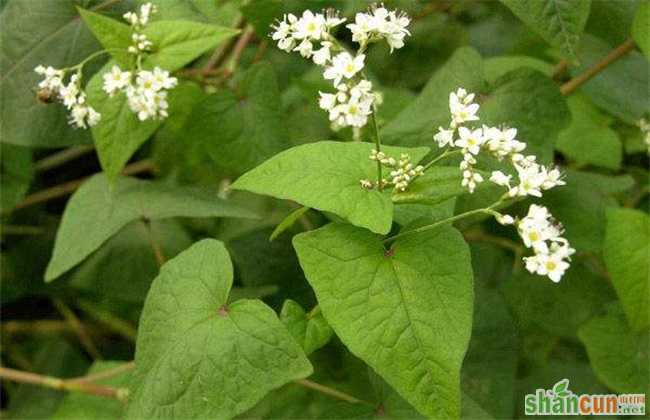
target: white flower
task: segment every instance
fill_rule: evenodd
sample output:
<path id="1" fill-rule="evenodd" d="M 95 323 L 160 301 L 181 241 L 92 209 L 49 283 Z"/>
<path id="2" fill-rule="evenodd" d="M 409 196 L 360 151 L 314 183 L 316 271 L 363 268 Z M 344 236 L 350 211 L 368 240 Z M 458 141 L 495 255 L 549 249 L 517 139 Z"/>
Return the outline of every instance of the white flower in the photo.
<path id="1" fill-rule="evenodd" d="M 91 127 L 97 124 L 101 120 L 101 115 L 95 111 L 92 107 L 82 104 L 77 104 L 71 108 L 69 120 L 69 124 L 77 128 L 84 128 Z"/>
<path id="2" fill-rule="evenodd" d="M 438 147 L 442 148 L 448 145 L 453 146 L 454 142 L 453 138 L 454 130 L 448 129 L 444 129 L 441 127 L 438 128 L 439 132 L 434 135 L 434 140 L 438 143 Z"/>
<path id="3" fill-rule="evenodd" d="M 300 55 L 306 58 L 310 58 L 312 56 L 313 50 L 313 46 L 309 39 L 306 38 L 302 40 L 302 42 L 292 51 L 299 51 Z"/>
<path id="4" fill-rule="evenodd" d="M 337 102 L 336 95 L 334 94 L 319 92 L 320 97 L 319 102 L 319 104 L 320 108 L 329 111 L 335 106 Z"/>
<path id="5" fill-rule="evenodd" d="M 456 126 L 468 121 L 474 121 L 480 119 L 476 115 L 480 106 L 472 102 L 474 98 L 474 94 L 468 94 L 464 89 L 460 88 L 455 92 L 451 92 L 449 98 L 449 106 L 452 117 L 452 121 Z"/>
<path id="6" fill-rule="evenodd" d="M 352 32 L 352 40 L 355 42 L 362 42 L 366 41 L 369 37 L 371 32 L 376 29 L 375 22 L 374 18 L 370 15 L 366 13 L 357 13 L 355 16 L 355 22 L 345 26 Z"/>
<path id="7" fill-rule="evenodd" d="M 515 139 L 518 131 L 514 128 L 508 128 L 501 130 L 495 127 L 484 127 L 484 133 L 487 138 L 487 147 L 489 151 L 499 158 L 523 151 L 526 147 L 526 144 Z"/>
<path id="8" fill-rule="evenodd" d="M 313 56 L 312 58 L 315 64 L 320 65 L 325 65 L 330 61 L 331 57 L 331 52 L 330 50 L 332 43 L 324 40 L 321 44 L 321 48 L 313 52 Z"/>
<path id="9" fill-rule="evenodd" d="M 479 153 L 481 145 L 486 141 L 485 137 L 483 135 L 483 129 L 470 130 L 465 127 L 459 127 L 458 132 L 460 137 L 461 138 L 455 141 L 455 145 L 462 148 L 472 154 L 476 155 Z"/>
<path id="10" fill-rule="evenodd" d="M 125 88 L 130 84 L 131 78 L 131 72 L 123 71 L 116 65 L 112 67 L 111 71 L 104 74 L 103 77 L 104 82 L 103 89 L 109 96 L 113 96 L 116 92 Z"/>
<path id="11" fill-rule="evenodd" d="M 44 76 L 44 79 L 38 84 L 39 88 L 51 90 L 54 93 L 58 93 L 59 89 L 63 88 L 63 81 L 64 73 L 62 70 L 56 69 L 50 66 L 46 67 L 39 65 L 33 70 L 38 74 Z"/>
<path id="12" fill-rule="evenodd" d="M 329 9 L 326 11 L 325 18 L 325 24 L 328 29 L 334 28 L 335 27 L 346 21 L 346 19 L 340 17 L 338 11 L 337 11 L 333 9 Z"/>
<path id="13" fill-rule="evenodd" d="M 497 216 L 496 217 L 497 222 L 504 226 L 506 225 L 510 225 L 515 223 L 515 219 L 512 216 L 508 215 L 501 215 L 501 214 Z"/>
<path id="14" fill-rule="evenodd" d="M 519 183 L 520 184 L 508 191 L 511 196 L 525 196 L 529 195 L 537 197 L 542 197 L 542 185 L 546 182 L 547 178 L 544 168 L 540 165 L 534 163 L 527 166 L 514 165 L 518 173 Z"/>
<path id="15" fill-rule="evenodd" d="M 500 171 L 493 171 L 490 178 L 490 181 L 498 185 L 510 187 L 510 181 L 512 177 L 511 175 L 507 175 Z"/>
<path id="16" fill-rule="evenodd" d="M 78 77 L 75 73 L 71 78 L 69 83 L 61 88 L 59 92 L 60 97 L 64 105 L 69 109 L 78 103 L 83 103 L 85 100 L 85 96 L 80 96 L 81 92 L 80 93 Z M 80 97 L 82 102 L 78 102 Z"/>
<path id="17" fill-rule="evenodd" d="M 550 169 L 544 168 L 544 172 L 546 177 L 542 185 L 542 189 L 547 190 L 555 187 L 556 186 L 561 186 L 566 184 L 562 179 L 562 173 L 556 168 L 552 168 Z"/>
<path id="18" fill-rule="evenodd" d="M 342 52 L 333 57 L 331 66 L 326 68 L 323 77 L 328 80 L 334 80 L 334 85 L 338 86 L 340 82 L 343 78 L 349 79 L 356 75 L 364 66 L 365 55 L 363 53 L 353 58 L 348 52 Z"/>
<path id="19" fill-rule="evenodd" d="M 298 40 L 305 39 L 317 40 L 321 39 L 322 34 L 326 31 L 325 18 L 321 13 L 314 14 L 309 10 L 305 10 L 303 13 L 301 18 L 295 23 L 294 28 L 293 37 Z"/>

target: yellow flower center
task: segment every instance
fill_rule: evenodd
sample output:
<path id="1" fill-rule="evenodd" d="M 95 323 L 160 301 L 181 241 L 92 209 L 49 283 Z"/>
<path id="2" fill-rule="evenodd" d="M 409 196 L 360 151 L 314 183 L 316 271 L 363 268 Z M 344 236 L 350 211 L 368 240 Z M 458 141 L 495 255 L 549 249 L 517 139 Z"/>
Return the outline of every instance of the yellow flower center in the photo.
<path id="1" fill-rule="evenodd" d="M 548 271 L 552 271 L 556 269 L 557 265 L 552 261 L 548 261 L 547 263 L 546 261 L 546 267 Z"/>
<path id="2" fill-rule="evenodd" d="M 534 232 L 530 232 L 528 236 L 531 241 L 534 242 L 538 240 L 539 240 L 540 237 L 538 233 L 533 231 Z"/>

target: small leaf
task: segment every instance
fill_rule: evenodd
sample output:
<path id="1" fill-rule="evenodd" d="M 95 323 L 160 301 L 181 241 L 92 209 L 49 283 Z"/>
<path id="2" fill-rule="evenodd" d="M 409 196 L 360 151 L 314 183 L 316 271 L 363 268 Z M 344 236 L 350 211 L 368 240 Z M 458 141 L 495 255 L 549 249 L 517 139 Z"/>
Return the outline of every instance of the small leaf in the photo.
<path id="1" fill-rule="evenodd" d="M 617 305 L 609 305 L 606 314 L 594 318 L 585 324 L 579 331 L 579 338 L 585 345 L 590 362 L 598 378 L 610 388 L 618 393 L 650 393 L 650 380 L 649 371 L 650 361 L 648 357 L 648 329 L 636 335 L 630 328 L 621 307 Z"/>
<path id="2" fill-rule="evenodd" d="M 112 56 L 119 66 L 129 68 L 134 62 L 133 55 L 128 53 L 127 49 L 132 43 L 131 35 L 132 31 L 131 27 L 124 23 L 97 13 L 92 12 L 78 7 L 77 9 L 84 22 L 89 28 L 100 43 Z"/>
<path id="3" fill-rule="evenodd" d="M 239 33 L 238 30 L 210 24 L 181 20 L 153 21 L 142 31 L 153 44 L 153 52 L 144 59 L 145 66 L 158 66 L 171 72 L 181 68 L 206 52 L 214 48 L 221 43 Z"/>
<path id="4" fill-rule="evenodd" d="M 650 4 L 646 0 L 639 5 L 633 22 L 632 31 L 632 36 L 639 49 L 645 54 L 646 58 L 650 59 Z"/>
<path id="5" fill-rule="evenodd" d="M 57 235 L 52 258 L 44 275 L 47 282 L 53 280 L 83 260 L 126 225 L 134 220 L 141 219 L 155 220 L 174 217 L 238 217 L 249 218 L 255 216 L 242 207 L 195 189 L 169 186 L 165 184 L 139 180 L 132 178 L 119 178 L 112 189 L 104 175 L 96 175 L 84 183 L 67 204 Z"/>
<path id="6" fill-rule="evenodd" d="M 392 223 L 393 209 L 389 191 L 368 190 L 361 187 L 359 181 L 363 179 L 375 180 L 377 176 L 377 164 L 368 158 L 374 145 L 367 143 L 348 143 L 323 141 L 294 147 L 275 156 L 239 178 L 231 187 L 279 198 L 293 200 L 305 206 L 334 213 L 355 225 L 367 228 L 375 232 L 385 234 L 389 231 Z M 414 163 L 420 161 L 428 152 L 429 148 L 417 148 L 413 149 L 389 147 L 381 148 L 387 155 L 399 157 L 400 153 L 409 153 Z"/>
<path id="7" fill-rule="evenodd" d="M 315 313 L 306 313 L 304 309 L 296 302 L 289 299 L 284 302 L 280 315 L 280 319 L 285 325 L 296 341 L 301 344 L 307 356 L 327 344 L 332 336 L 333 332 L 331 328 L 319 310 Z"/>
<path id="8" fill-rule="evenodd" d="M 568 388 L 569 380 L 567 379 L 563 379 L 555 384 L 553 388 L 553 391 L 556 396 L 561 397 L 567 395 L 568 395 Z"/>
<path id="9" fill-rule="evenodd" d="M 591 0 L 500 0 L 518 17 L 528 26 L 550 44 L 560 49 L 564 56 L 572 60 L 576 60 L 576 50 L 588 18 L 591 6 Z"/>
<path id="10" fill-rule="evenodd" d="M 295 236 L 293 241 L 302 267 L 315 292 L 324 317 L 351 352 L 365 361 L 421 413 L 433 418 L 456 418 L 460 416 L 460 368 L 471 332 L 473 296 L 471 263 L 468 249 L 460 234 L 451 227 L 447 227 L 398 239 L 387 251 L 378 236 L 366 230 L 346 224 L 331 224 L 322 228 Z"/>
<path id="11" fill-rule="evenodd" d="M 312 368 L 303 352 L 271 309 L 259 300 L 242 300 L 226 305 L 232 284 L 232 267 L 225 246 L 219 241 L 208 239 L 197 243 L 162 267 L 160 275 L 155 279 L 143 309 L 136 348 L 136 368 L 126 418 L 231 418 L 252 407 L 270 391 L 298 378 L 303 378 L 311 374 Z"/>
<path id="12" fill-rule="evenodd" d="M 272 241 L 285 231 L 293 226 L 306 212 L 310 210 L 309 207 L 300 207 L 292 212 L 283 219 L 281 223 L 278 224 L 269 237 L 269 241 Z"/>
<path id="13" fill-rule="evenodd" d="M 613 284 L 620 299 L 623 308 L 628 318 L 631 328 L 635 331 L 640 331 L 647 328 L 650 324 L 650 317 L 648 313 L 650 294 L 648 282 L 648 276 L 650 272 L 650 219 L 647 213 L 641 211 L 629 209 L 616 209 L 612 208 L 607 211 L 607 221 L 604 248 L 604 259 Z"/>

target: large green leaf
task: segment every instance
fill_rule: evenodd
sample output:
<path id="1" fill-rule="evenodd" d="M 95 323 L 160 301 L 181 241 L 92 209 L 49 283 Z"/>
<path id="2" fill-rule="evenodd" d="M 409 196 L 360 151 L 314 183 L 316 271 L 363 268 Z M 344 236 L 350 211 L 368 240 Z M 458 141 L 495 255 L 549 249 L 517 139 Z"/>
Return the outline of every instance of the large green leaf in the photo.
<path id="1" fill-rule="evenodd" d="M 482 60 L 480 56 L 473 48 L 460 48 L 454 54 L 430 79 L 417 98 L 413 101 L 387 125 L 381 131 L 382 143 L 404 146 L 421 146 L 434 144 L 433 136 L 439 126 L 447 127 L 450 121 L 449 102 L 449 93 L 461 87 L 473 92 L 484 92 L 486 88 L 483 75 Z"/>
<path id="2" fill-rule="evenodd" d="M 90 136 L 85 130 L 76 130 L 68 125 L 65 107 L 55 104 L 43 104 L 36 99 L 35 94 L 40 76 L 33 71 L 38 64 L 49 65 L 60 68 L 76 64 L 98 47 L 96 42 L 79 17 L 73 0 L 49 0 L 47 1 L 10 1 L 4 8 L 0 17 L 0 25 L 2 29 L 0 36 L 1 51 L 0 56 L 0 121 L 0 141 L 27 146 L 53 147 L 90 142 Z"/>
<path id="3" fill-rule="evenodd" d="M 110 420 L 122 417 L 124 409 L 123 403 L 115 399 L 110 399 L 82 393 L 71 392 L 66 394 L 52 418 L 59 420 L 76 420 L 80 419 L 89 420 Z M 124 362 L 116 361 L 95 361 L 86 374 L 97 374 L 124 366 Z M 119 388 L 127 387 L 131 376 L 130 372 L 125 372 L 119 375 L 96 382 L 96 384 Z"/>
<path id="4" fill-rule="evenodd" d="M 107 50 L 120 66 L 127 67 L 134 65 L 133 55 L 127 52 L 127 48 L 133 43 L 131 38 L 132 30 L 130 26 L 124 23 L 98 13 L 91 12 L 91 11 L 79 8 L 78 11 L 84 22 L 93 33 L 102 46 Z"/>
<path id="5" fill-rule="evenodd" d="M 450 227 L 398 239 L 389 250 L 385 249 L 379 237 L 371 232 L 346 224 L 331 224 L 320 229 L 294 236 L 294 244 L 302 267 L 315 292 L 325 317 L 340 338 L 353 353 L 364 360 L 420 412 L 433 418 L 457 418 L 460 414 L 460 368 L 471 332 L 473 299 L 472 276 L 469 251 L 460 234 Z"/>
<path id="6" fill-rule="evenodd" d="M 270 63 L 260 63 L 248 70 L 240 86 L 240 97 L 229 91 L 222 91 L 207 98 L 196 106 L 186 128 L 188 141 L 203 144 L 214 161 L 222 168 L 234 173 L 239 174 L 251 169 L 290 146 L 285 118 L 280 109 L 280 93 L 275 73 Z"/>
<path id="7" fill-rule="evenodd" d="M 242 176 L 233 184 L 233 188 L 295 201 L 305 206 L 334 213 L 344 218 L 353 224 L 370 229 L 374 232 L 385 234 L 390 230 L 393 213 L 393 206 L 389 191 L 382 192 L 361 188 L 359 181 L 363 179 L 377 179 L 376 163 L 369 159 L 370 152 L 375 146 L 369 143 L 348 143 L 323 141 L 295 147 L 277 155 Z M 429 152 L 428 148 L 404 148 L 386 147 L 381 149 L 391 156 L 397 157 L 402 153 L 409 153 L 414 163 L 419 161 Z"/>
<path id="8" fill-rule="evenodd" d="M 458 167 L 440 166 L 433 166 L 424 174 L 414 180 L 406 191 L 395 193 L 392 198 L 393 202 L 397 204 L 410 204 L 419 203 L 433 205 L 441 203 L 459 195 L 465 194 L 467 192 L 466 188 L 461 185 L 462 179 L 462 172 Z"/>
<path id="9" fill-rule="evenodd" d="M 57 235 L 52 257 L 45 274 L 46 281 L 51 281 L 79 263 L 130 222 L 140 219 L 155 220 L 174 217 L 255 217 L 252 213 L 238 205 L 223 200 L 202 191 L 129 178 L 119 178 L 112 188 L 104 175 L 97 175 L 86 181 L 82 186 L 71 198 L 66 207 Z"/>
<path id="10" fill-rule="evenodd" d="M 27 148 L 4 143 L 0 145 L 0 186 L 1 190 L 0 199 L 0 208 L 3 212 L 10 211 L 24 196 L 27 191 L 32 180 L 34 171 L 32 161 L 32 152 Z"/>
<path id="11" fill-rule="evenodd" d="M 650 3 L 646 1 L 640 4 L 635 15 L 632 28 L 632 36 L 635 42 L 648 59 L 650 59 Z"/>
<path id="12" fill-rule="evenodd" d="M 609 126 L 611 119 L 602 115 L 591 103 L 588 99 L 580 95 L 573 95 L 568 100 L 569 108 L 571 112 L 572 121 L 568 128 L 560 133 L 556 147 L 560 151 L 566 156 L 580 164 L 591 164 L 610 169 L 619 169 L 622 157 L 622 144 L 616 131 L 612 130 Z"/>
<path id="13" fill-rule="evenodd" d="M 306 354 L 309 354 L 322 347 L 329 341 L 332 336 L 333 332 L 320 311 L 307 313 L 297 302 L 289 299 L 284 302 L 280 315 L 280 319 L 285 325 L 294 338 L 301 344 Z"/>
<path id="14" fill-rule="evenodd" d="M 250 408 L 270 391 L 296 379 L 311 375 L 312 368 L 304 353 L 271 309 L 259 300 L 242 300 L 226 305 L 232 282 L 232 266 L 226 250 L 221 242 L 208 239 L 197 243 L 162 267 L 160 275 L 155 279 L 144 306 L 136 347 L 136 370 L 126 418 L 231 418 Z"/>
<path id="15" fill-rule="evenodd" d="M 607 223 L 604 247 L 604 259 L 613 284 L 620 298 L 623 307 L 633 330 L 638 331 L 648 327 L 650 323 L 649 308 L 650 291 L 648 281 L 650 274 L 650 219 L 647 213 L 630 209 L 610 209 L 607 213 Z"/>
<path id="16" fill-rule="evenodd" d="M 89 81 L 87 88 L 88 100 L 102 116 L 101 121 L 92 130 L 102 168 L 110 179 L 114 179 L 135 152 L 156 130 L 162 122 L 157 120 L 140 121 L 135 113 L 131 111 L 125 94 L 121 92 L 109 98 L 103 90 L 103 74 L 117 63 L 110 61 Z M 225 40 L 235 35 L 237 31 L 219 26 L 187 21 L 159 21 L 149 24 L 144 31 L 154 46 L 154 51 L 144 59 L 144 68 L 159 66 L 168 71 L 173 71 L 182 67 Z M 170 106 L 169 114 L 177 111 Z"/>
<path id="17" fill-rule="evenodd" d="M 650 387 L 648 343 L 649 338 L 647 329 L 636 335 L 630 328 L 621 307 L 617 305 L 610 305 L 606 314 L 592 319 L 579 330 L 579 337 L 586 347 L 588 356 L 596 374 L 609 388 L 621 393 L 650 393 Z"/>
<path id="18" fill-rule="evenodd" d="M 575 59 L 577 46 L 589 16 L 591 0 L 500 0 L 518 17 L 528 26 L 550 44 L 560 49 L 565 56 L 571 59 Z"/>

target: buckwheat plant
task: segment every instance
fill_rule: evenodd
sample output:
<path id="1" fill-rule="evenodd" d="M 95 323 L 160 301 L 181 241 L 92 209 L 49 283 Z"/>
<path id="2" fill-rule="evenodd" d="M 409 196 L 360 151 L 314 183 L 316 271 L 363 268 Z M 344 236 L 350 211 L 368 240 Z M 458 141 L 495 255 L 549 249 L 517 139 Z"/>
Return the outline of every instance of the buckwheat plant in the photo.
<path id="1" fill-rule="evenodd" d="M 103 75 L 103 89 L 109 97 L 122 92 L 127 96 L 129 108 L 136 114 L 139 120 L 162 119 L 168 116 L 167 92 L 176 86 L 178 79 L 170 76 L 169 72 L 157 67 L 149 70 L 143 68 L 143 60 L 155 47 L 143 32 L 153 14 L 158 10 L 149 2 L 140 7 L 139 13 L 127 12 L 122 16 L 132 28 L 132 44 L 125 50 L 134 57 L 132 69 L 123 70 L 117 65 Z M 35 72 L 45 77 L 39 84 L 39 97 L 47 102 L 54 100 L 61 102 L 70 112 L 69 123 L 76 128 L 85 128 L 95 126 L 101 119 L 101 115 L 91 106 L 87 104 L 86 95 L 83 89 L 83 67 L 91 60 L 104 54 L 120 51 L 117 49 L 105 49 L 92 54 L 80 63 L 74 66 L 61 69 L 40 65 L 35 68 Z M 64 81 L 69 74 L 69 80 Z"/>

